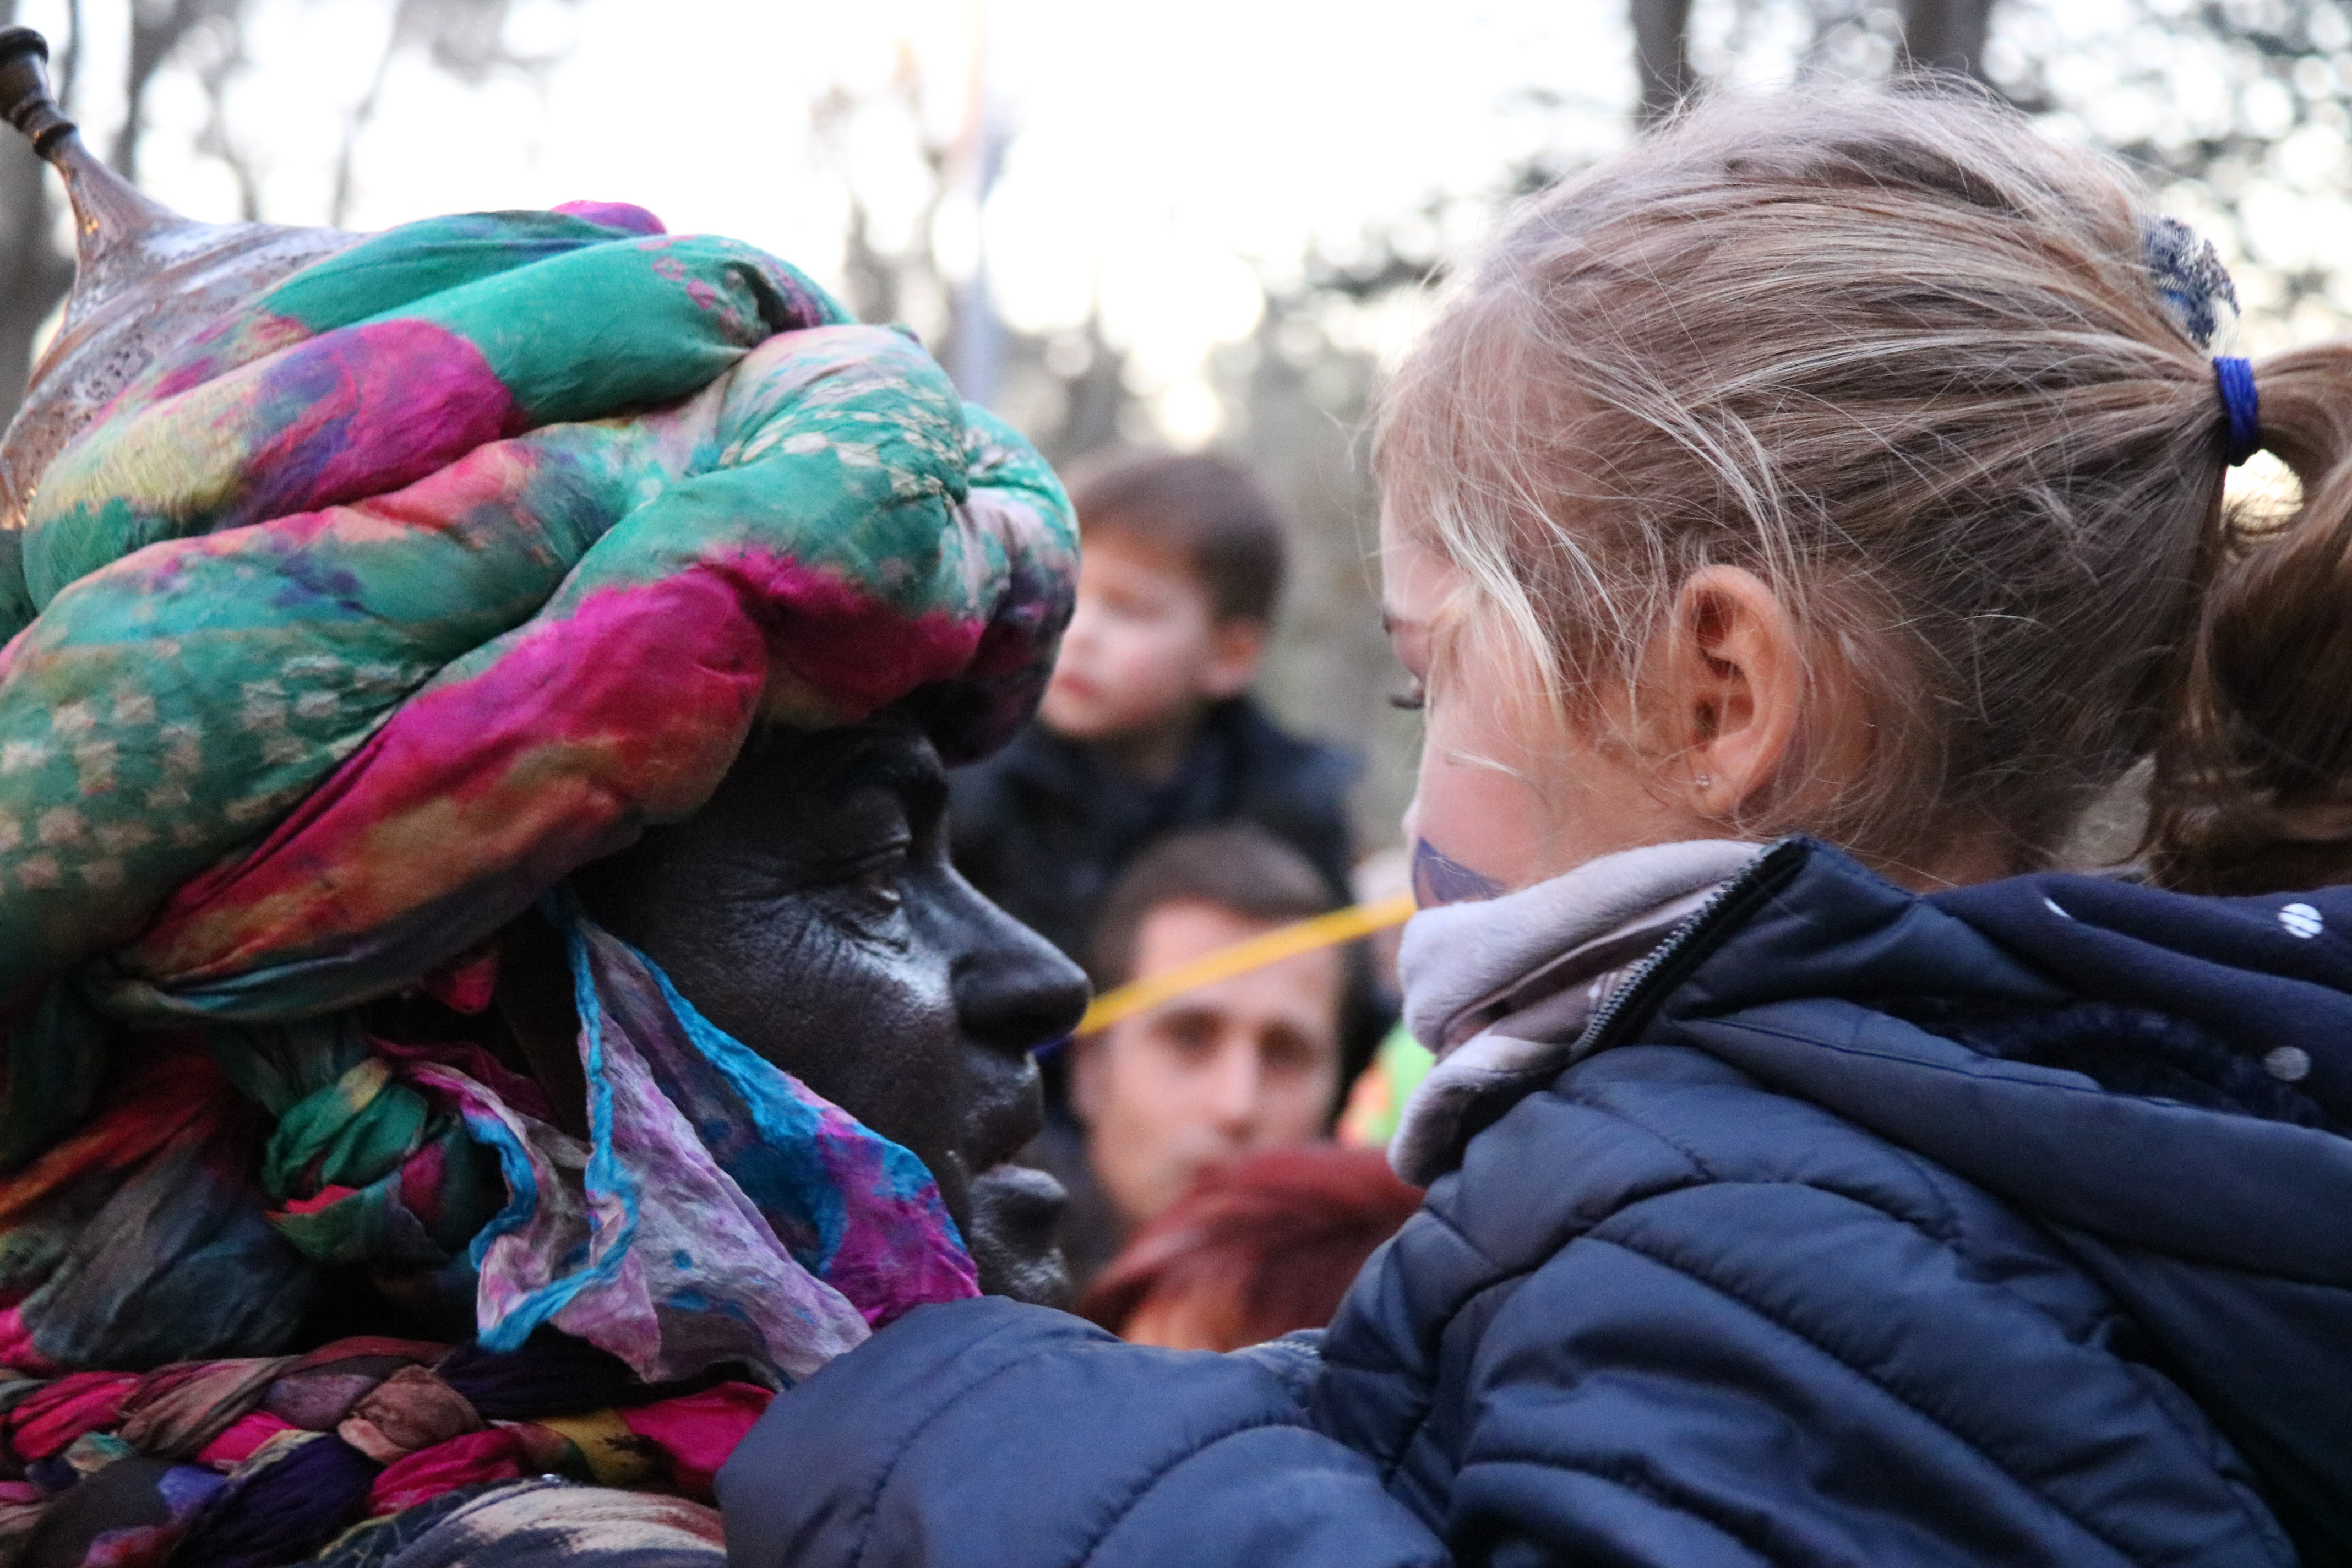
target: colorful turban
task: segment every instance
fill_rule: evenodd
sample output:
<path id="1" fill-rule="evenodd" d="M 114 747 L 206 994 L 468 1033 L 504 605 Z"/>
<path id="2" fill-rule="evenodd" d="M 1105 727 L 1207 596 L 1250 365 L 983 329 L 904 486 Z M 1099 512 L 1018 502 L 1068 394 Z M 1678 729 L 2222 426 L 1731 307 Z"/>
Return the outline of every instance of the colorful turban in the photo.
<path id="1" fill-rule="evenodd" d="M 669 236 L 637 208 L 603 207 L 438 218 L 377 236 L 291 277 L 146 369 L 42 475 L 22 535 L 0 537 L 0 1362 L 26 1376 L 280 1352 L 341 1270 L 422 1301 L 472 1300 L 484 1353 L 518 1352 L 543 1327 L 585 1341 L 651 1384 L 733 1365 L 772 1385 L 801 1376 L 914 1303 L 972 1293 L 971 1263 L 923 1165 L 703 1019 L 645 956 L 592 925 L 561 891 L 566 873 L 706 801 L 755 724 L 820 730 L 900 704 L 954 761 L 994 746 L 1033 707 L 1070 605 L 1076 542 L 1065 496 L 1045 463 L 898 331 L 861 326 L 793 268 L 728 239 Z M 461 1010 L 486 1005 L 497 931 L 538 901 L 569 942 L 590 1094 L 587 1142 L 556 1131 L 536 1085 L 472 1044 L 372 1037 L 357 1005 L 420 985 Z"/>

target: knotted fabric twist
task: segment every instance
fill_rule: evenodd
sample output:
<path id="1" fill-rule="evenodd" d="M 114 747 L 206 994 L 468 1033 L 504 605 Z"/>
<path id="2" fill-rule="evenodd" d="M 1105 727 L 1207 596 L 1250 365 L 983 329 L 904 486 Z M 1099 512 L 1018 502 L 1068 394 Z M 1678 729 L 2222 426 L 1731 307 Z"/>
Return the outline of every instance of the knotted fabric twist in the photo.
<path id="1" fill-rule="evenodd" d="M 471 1046 L 372 1038 L 351 1009 L 450 967 L 583 864 L 706 801 L 756 723 L 819 730 L 903 702 L 952 761 L 996 745 L 1033 708 L 1071 603 L 1076 531 L 1051 469 L 898 331 L 861 326 L 791 267 L 732 240 L 668 235 L 637 208 L 446 217 L 387 232 L 297 274 L 158 360 L 42 475 L 22 538 L 0 540 L 0 1362 L 41 1373 L 276 1352 L 332 1267 L 475 1300 L 484 1346 L 512 1351 L 542 1325 L 570 1330 L 656 1379 L 732 1362 L 775 1382 L 803 1374 L 914 1302 L 971 1293 L 971 1264 L 921 1164 L 713 1027 L 644 959 L 557 900 L 579 997 L 593 1136 L 584 1145 L 552 1130 L 535 1088 Z"/>
<path id="2" fill-rule="evenodd" d="M 100 1372 L 0 1384 L 0 1563 L 80 1563 L 114 1565 L 170 1561 L 187 1568 L 247 1568 L 299 1560 L 353 1525 L 392 1518 L 455 1493 L 544 1476 L 647 1494 L 636 1512 L 676 1512 L 679 1497 L 709 1503 L 714 1472 L 770 1403 L 770 1391 L 734 1381 L 651 1386 L 579 1342 L 549 1335 L 509 1355 L 388 1338 L 348 1338 L 300 1356 L 174 1364 L 142 1376 Z"/>

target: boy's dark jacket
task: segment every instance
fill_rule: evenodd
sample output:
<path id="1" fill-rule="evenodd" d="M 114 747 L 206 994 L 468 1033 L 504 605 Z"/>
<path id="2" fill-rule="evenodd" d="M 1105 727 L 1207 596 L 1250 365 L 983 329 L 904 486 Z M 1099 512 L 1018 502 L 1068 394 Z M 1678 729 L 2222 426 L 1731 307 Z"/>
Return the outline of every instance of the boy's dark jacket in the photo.
<path id="1" fill-rule="evenodd" d="M 1337 897 L 1346 895 L 1350 864 L 1345 799 L 1356 764 L 1339 751 L 1285 734 L 1246 697 L 1209 709 L 1176 775 L 1160 786 L 1144 785 L 1120 773 L 1088 745 L 1063 739 L 1034 721 L 997 756 L 951 773 L 951 847 L 956 866 L 982 893 L 1083 963 L 1101 903 L 1119 873 L 1149 842 L 1172 831 L 1238 820 L 1256 823 L 1297 847 L 1323 875 Z"/>
<path id="2" fill-rule="evenodd" d="M 719 1479 L 732 1562 L 749 1568 L 935 1565 L 1401 1563 L 2210 1565 L 2352 1562 L 2352 890 L 2200 900 L 2095 879 L 2046 874 L 1917 899 L 1821 847 L 1794 840 L 1768 854 L 1629 984 L 1585 1058 L 1488 1115 L 1420 1214 L 1365 1270 L 1314 1362 L 1265 1350 L 1224 1357 L 1127 1347 L 1064 1315 L 993 1299 L 921 1309 L 778 1400 Z"/>

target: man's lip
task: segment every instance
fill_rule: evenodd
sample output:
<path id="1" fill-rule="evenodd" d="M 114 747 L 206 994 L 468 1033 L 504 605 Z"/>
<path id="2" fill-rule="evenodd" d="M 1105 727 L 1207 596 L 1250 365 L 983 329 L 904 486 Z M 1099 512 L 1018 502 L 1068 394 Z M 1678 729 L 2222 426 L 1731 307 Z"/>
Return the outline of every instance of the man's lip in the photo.
<path id="1" fill-rule="evenodd" d="M 968 1125 L 966 1169 L 977 1176 L 1016 1159 L 1044 1129 L 1044 1118 L 1039 1070 L 1034 1061 L 1025 1057 L 1016 1064 L 1008 1064 L 1013 1075 L 992 1085 L 985 1106 L 975 1105 L 973 1120 Z"/>
<path id="2" fill-rule="evenodd" d="M 1006 1162 L 983 1170 L 971 1183 L 968 1194 L 971 1223 L 965 1236 L 983 1289 L 1047 1305 L 1067 1305 L 1071 1286 L 1058 1237 L 1068 1205 L 1067 1194 L 1049 1173 Z"/>
<path id="3" fill-rule="evenodd" d="M 973 1173 L 973 1179 L 982 1178 L 998 1170 L 1015 1166 L 1022 1153 L 1042 1131 L 1042 1123 L 1024 1120 L 1024 1124 L 1016 1136 L 992 1138 L 981 1142 L 976 1152 L 980 1157 L 972 1159 L 966 1168 Z"/>
<path id="4" fill-rule="evenodd" d="M 973 1179 L 974 1187 L 987 1186 L 992 1205 L 1001 1213 L 1008 1210 L 1020 1211 L 1042 1220 L 1056 1215 L 1069 1204 L 1068 1192 L 1056 1178 L 1045 1171 L 1006 1160 L 984 1169 Z"/>

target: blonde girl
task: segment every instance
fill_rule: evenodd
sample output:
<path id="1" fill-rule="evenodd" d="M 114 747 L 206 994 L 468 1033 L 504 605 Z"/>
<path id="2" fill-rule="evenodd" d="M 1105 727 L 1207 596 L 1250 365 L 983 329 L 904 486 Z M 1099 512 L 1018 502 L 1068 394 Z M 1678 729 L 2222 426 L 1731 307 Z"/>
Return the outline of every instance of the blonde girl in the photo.
<path id="1" fill-rule="evenodd" d="M 2248 363 L 2222 342 L 2236 300 L 2213 254 L 2115 167 L 1964 91 L 1720 101 L 1544 195 L 1471 268 L 1389 393 L 1379 440 L 1386 612 L 1427 721 L 1412 835 L 1423 904 L 1403 944 L 1408 1021 L 1442 1059 L 1408 1107 L 1393 1158 L 1428 1203 L 1364 1273 L 1326 1336 L 1222 1358 L 1144 1352 L 1043 1310 L 986 1300 L 916 1312 L 780 1401 L 721 1479 L 732 1553 L 744 1563 L 1887 1564 L 2294 1563 L 2352 1560 L 2352 891 L 2316 889 L 2352 868 L 2352 350 L 2326 345 Z M 2145 879 L 2053 871 L 2085 810 L 2147 763 Z M 2223 505 L 2227 468 L 2266 447 L 2302 481 L 2291 517 L 2244 519 Z"/>

